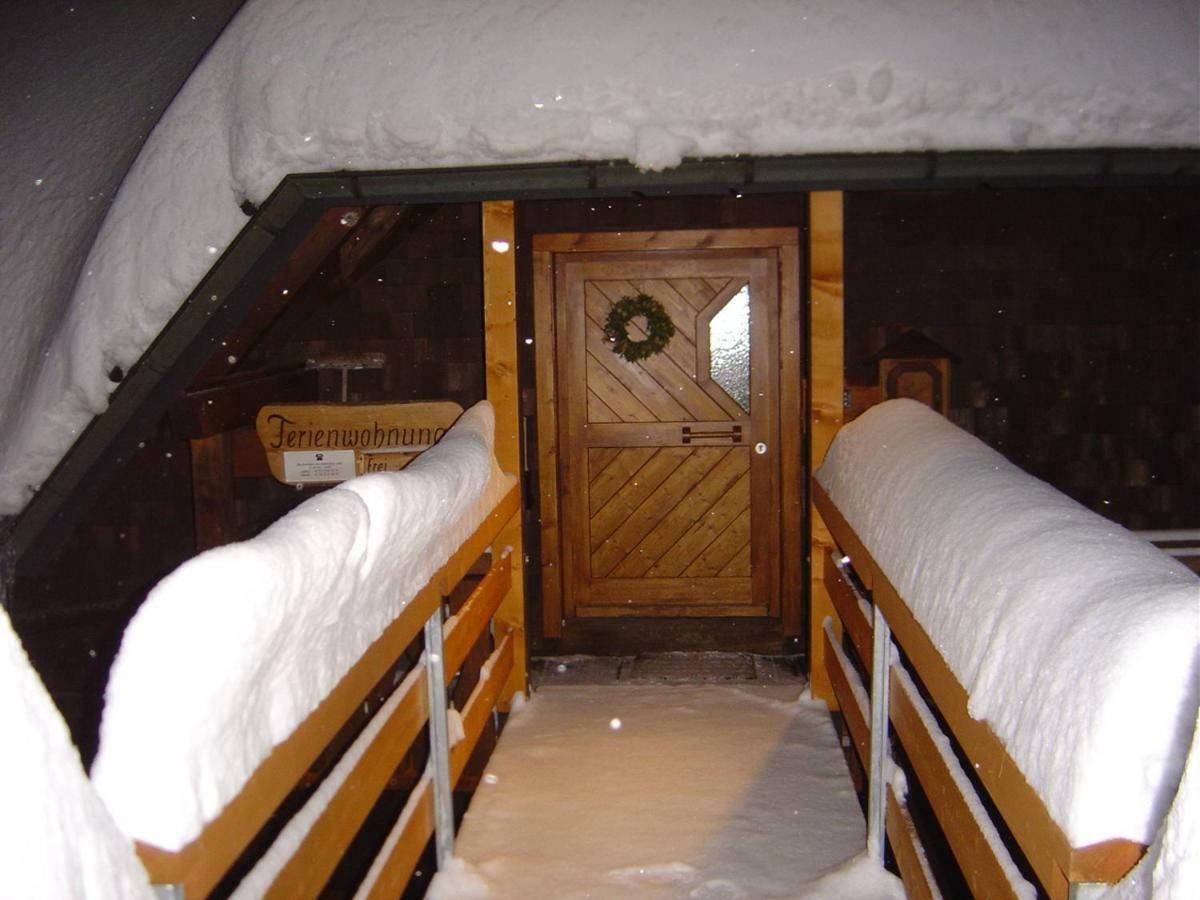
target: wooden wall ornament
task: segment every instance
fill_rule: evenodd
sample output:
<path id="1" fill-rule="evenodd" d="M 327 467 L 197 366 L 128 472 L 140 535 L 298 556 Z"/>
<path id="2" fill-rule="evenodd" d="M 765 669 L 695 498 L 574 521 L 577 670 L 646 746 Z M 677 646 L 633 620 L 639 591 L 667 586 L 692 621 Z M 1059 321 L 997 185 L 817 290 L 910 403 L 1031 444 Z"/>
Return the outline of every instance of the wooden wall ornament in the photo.
<path id="1" fill-rule="evenodd" d="M 946 416 L 949 412 L 950 364 L 958 359 L 953 353 L 918 331 L 909 329 L 885 346 L 871 358 L 878 363 L 880 400 L 903 398 L 913 399 L 926 405 Z"/>
<path id="2" fill-rule="evenodd" d="M 336 483 L 368 472 L 398 471 L 435 443 L 462 413 L 462 406 L 450 401 L 371 404 L 332 404 L 310 403 L 266 405 L 258 412 L 255 429 L 265 452 L 272 476 L 284 484 L 323 484 Z"/>

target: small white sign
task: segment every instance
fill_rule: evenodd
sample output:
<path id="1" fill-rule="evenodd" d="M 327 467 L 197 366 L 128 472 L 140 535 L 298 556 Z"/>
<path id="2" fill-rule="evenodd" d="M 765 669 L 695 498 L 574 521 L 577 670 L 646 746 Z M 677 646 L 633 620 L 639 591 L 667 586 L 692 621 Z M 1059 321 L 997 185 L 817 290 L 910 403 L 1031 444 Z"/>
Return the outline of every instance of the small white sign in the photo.
<path id="1" fill-rule="evenodd" d="M 288 451 L 283 453 L 285 481 L 289 483 L 325 483 L 345 481 L 355 477 L 355 450 L 320 450 L 309 452 Z"/>

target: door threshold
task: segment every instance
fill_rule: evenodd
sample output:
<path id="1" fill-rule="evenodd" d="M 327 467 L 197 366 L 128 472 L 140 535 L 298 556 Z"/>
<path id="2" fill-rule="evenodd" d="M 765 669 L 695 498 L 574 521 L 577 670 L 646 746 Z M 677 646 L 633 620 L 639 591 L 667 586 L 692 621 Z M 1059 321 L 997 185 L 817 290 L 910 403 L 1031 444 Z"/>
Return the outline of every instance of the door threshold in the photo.
<path id="1" fill-rule="evenodd" d="M 577 655 L 534 658 L 531 662 L 530 675 L 534 688 L 565 685 L 591 685 L 738 684 L 783 685 L 800 688 L 807 684 L 802 658 L 795 656 L 772 656 L 748 653 L 671 651 L 663 653 L 645 653 L 632 656 L 599 656 Z"/>
<path id="2" fill-rule="evenodd" d="M 797 652 L 791 641 L 785 642 L 781 624 L 777 619 L 762 617 L 726 617 L 630 618 L 573 619 L 566 621 L 561 638 L 544 640 L 536 652 L 545 655 L 633 656 L 645 653 L 716 651 L 752 653 L 767 655 L 791 654 Z"/>

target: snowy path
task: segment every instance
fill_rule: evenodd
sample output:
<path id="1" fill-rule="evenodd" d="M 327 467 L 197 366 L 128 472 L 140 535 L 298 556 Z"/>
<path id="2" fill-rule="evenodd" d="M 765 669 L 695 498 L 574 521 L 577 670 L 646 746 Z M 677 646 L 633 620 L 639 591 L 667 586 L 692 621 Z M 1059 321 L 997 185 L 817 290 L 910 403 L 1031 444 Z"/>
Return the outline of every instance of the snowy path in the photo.
<path id="1" fill-rule="evenodd" d="M 710 685 L 663 686 L 659 685 L 543 687 L 521 713 L 511 719 L 463 823 L 456 849 L 465 869 L 440 879 L 430 896 L 531 898 L 614 897 L 795 897 L 805 895 L 804 886 L 862 851 L 864 826 L 835 733 L 823 704 L 795 701 L 798 688 Z"/>

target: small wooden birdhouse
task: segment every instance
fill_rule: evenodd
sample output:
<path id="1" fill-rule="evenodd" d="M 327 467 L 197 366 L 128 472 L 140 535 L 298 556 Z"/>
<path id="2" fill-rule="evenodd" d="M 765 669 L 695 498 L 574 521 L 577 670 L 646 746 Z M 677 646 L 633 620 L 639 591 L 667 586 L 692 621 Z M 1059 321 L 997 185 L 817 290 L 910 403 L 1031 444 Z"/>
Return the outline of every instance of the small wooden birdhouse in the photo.
<path id="1" fill-rule="evenodd" d="M 910 329 L 886 345 L 871 358 L 878 363 L 880 393 L 884 400 L 904 397 L 916 400 L 947 416 L 949 409 L 950 375 L 951 362 L 957 362 L 957 357 L 945 348 L 918 331 Z"/>

